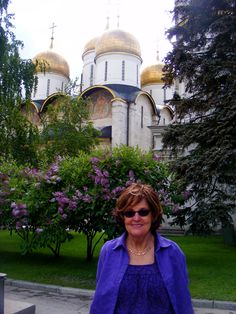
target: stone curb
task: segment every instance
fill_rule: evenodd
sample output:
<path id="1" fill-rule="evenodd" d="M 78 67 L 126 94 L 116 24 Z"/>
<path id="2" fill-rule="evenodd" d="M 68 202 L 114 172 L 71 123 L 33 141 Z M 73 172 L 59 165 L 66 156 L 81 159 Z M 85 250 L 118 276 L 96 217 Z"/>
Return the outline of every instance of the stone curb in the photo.
<path id="1" fill-rule="evenodd" d="M 216 309 L 229 310 L 236 310 L 236 302 L 226 301 L 211 300 L 197 299 L 192 299 L 192 301 L 193 307 L 202 308 Z"/>
<path id="2" fill-rule="evenodd" d="M 92 299 L 92 298 L 94 294 L 94 290 L 84 289 L 65 287 L 53 285 L 48 285 L 36 283 L 25 281 L 9 279 L 8 278 L 4 281 L 6 285 L 18 287 L 22 288 L 39 290 L 44 291 L 57 293 L 62 294 L 68 294 L 81 296 L 86 297 L 90 299 Z M 224 301 L 212 300 L 196 299 L 192 299 L 192 301 L 193 307 L 200 308 L 218 309 L 229 310 L 236 310 L 236 302 Z"/>
<path id="3" fill-rule="evenodd" d="M 50 292 L 62 294 L 69 294 L 82 296 L 92 298 L 94 293 L 94 290 L 84 289 L 65 287 L 53 285 L 49 285 L 31 282 L 26 281 L 9 279 L 7 278 L 5 281 L 5 285 L 23 288 L 29 289 L 33 289 L 38 290 Z"/>

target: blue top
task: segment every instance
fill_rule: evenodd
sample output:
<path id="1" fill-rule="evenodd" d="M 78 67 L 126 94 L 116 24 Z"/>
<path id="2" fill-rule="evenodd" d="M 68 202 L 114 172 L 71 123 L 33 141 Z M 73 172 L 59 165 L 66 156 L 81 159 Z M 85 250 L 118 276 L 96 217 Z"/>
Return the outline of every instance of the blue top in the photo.
<path id="1" fill-rule="evenodd" d="M 129 265 L 123 278 L 120 286 L 119 291 L 115 312 L 115 314 L 126 314 L 130 313 L 135 314 L 172 314 L 173 312 L 169 297 L 167 291 L 165 287 L 159 270 L 155 263 L 148 265 Z"/>
<path id="2" fill-rule="evenodd" d="M 99 314 L 103 313 L 110 314 L 114 314 L 119 292 L 120 286 L 129 264 L 129 257 L 125 242 L 126 238 L 126 233 L 117 238 L 106 242 L 101 249 L 97 270 L 97 285 L 92 304 L 91 303 L 90 314 Z M 194 314 L 193 310 L 188 285 L 188 279 L 185 255 L 176 243 L 163 237 L 156 233 L 155 238 L 157 245 L 154 252 L 155 256 L 155 260 L 165 287 L 166 288 L 175 314 Z M 127 297 L 133 292 L 130 291 Z"/>

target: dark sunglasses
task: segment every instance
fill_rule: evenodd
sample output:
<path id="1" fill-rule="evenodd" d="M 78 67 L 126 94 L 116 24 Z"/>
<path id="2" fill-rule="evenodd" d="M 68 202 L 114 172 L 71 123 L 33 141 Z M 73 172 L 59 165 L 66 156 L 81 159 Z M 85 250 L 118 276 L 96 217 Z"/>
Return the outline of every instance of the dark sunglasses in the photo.
<path id="1" fill-rule="evenodd" d="M 123 212 L 123 216 L 127 217 L 128 218 L 134 217 L 135 215 L 136 212 L 137 214 L 138 212 L 139 216 L 143 217 L 147 216 L 150 212 L 150 210 L 148 209 L 141 209 L 137 211 L 130 210 L 126 211 Z"/>

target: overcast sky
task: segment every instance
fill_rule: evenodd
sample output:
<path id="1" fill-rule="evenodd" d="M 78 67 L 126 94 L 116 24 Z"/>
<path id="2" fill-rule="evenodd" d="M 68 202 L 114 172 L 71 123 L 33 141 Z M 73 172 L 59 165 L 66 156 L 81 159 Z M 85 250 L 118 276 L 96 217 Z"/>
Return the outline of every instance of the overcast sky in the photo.
<path id="1" fill-rule="evenodd" d="M 173 8 L 174 4 L 174 0 L 145 0 L 143 1 L 131 0 L 31 0 L 12 0 L 7 12 L 15 14 L 15 19 L 12 23 L 16 26 L 14 32 L 18 40 L 23 40 L 24 46 L 22 53 L 22 58 L 33 58 L 37 53 L 47 50 L 50 45 L 51 31 L 50 27 L 55 23 L 54 36 L 54 45 L 55 51 L 62 55 L 68 61 L 70 68 L 71 78 L 79 77 L 82 70 L 82 55 L 85 44 L 94 37 L 100 35 L 104 32 L 107 22 L 107 16 L 109 16 L 110 29 L 117 28 L 117 17 L 119 14 L 119 28 L 128 32 L 134 35 L 140 43 L 143 62 L 142 68 L 155 63 L 156 61 L 156 51 L 159 46 L 161 60 L 171 48 L 171 46 L 165 37 L 165 30 L 171 26 L 172 18 L 170 12 Z"/>

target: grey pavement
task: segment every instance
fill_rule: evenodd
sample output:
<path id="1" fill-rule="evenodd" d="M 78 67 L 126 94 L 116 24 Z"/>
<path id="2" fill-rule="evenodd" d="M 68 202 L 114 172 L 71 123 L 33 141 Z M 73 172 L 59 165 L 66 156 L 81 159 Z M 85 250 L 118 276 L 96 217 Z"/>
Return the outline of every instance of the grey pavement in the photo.
<path id="1" fill-rule="evenodd" d="M 5 284 L 5 299 L 26 302 L 36 305 L 36 314 L 88 314 L 94 291 L 90 290 L 69 288 L 51 285 L 46 285 L 16 280 L 6 279 Z M 232 302 L 215 301 L 205 300 L 199 300 L 193 299 L 194 310 L 195 314 L 236 314 L 236 303 Z"/>

